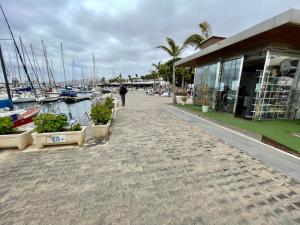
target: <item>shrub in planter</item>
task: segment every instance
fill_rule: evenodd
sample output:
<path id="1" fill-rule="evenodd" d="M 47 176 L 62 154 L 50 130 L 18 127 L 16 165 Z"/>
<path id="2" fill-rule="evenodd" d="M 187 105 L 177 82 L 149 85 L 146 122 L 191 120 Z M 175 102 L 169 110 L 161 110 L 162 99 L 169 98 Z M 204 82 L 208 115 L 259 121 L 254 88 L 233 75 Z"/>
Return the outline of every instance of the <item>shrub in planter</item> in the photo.
<path id="1" fill-rule="evenodd" d="M 81 127 L 80 124 L 75 124 L 68 128 L 68 123 L 66 115 L 56 114 L 44 113 L 39 116 L 33 121 L 36 126 L 36 132 L 32 134 L 39 149 L 45 146 L 52 145 L 79 144 L 77 145 L 82 146 L 85 140 L 85 126 Z"/>
<path id="2" fill-rule="evenodd" d="M 11 117 L 0 117 L 0 135 L 11 134 L 19 133 L 17 131 L 17 129 L 13 128 L 13 122 Z"/>
<path id="3" fill-rule="evenodd" d="M 104 103 L 104 104 L 107 108 L 111 110 L 112 109 L 114 108 L 114 103 L 112 98 L 111 97 L 107 97 Z"/>
<path id="4" fill-rule="evenodd" d="M 80 124 L 78 123 L 73 125 L 67 130 L 72 131 L 80 131 L 82 129 Z"/>
<path id="5" fill-rule="evenodd" d="M 48 113 L 44 113 L 35 118 L 34 121 L 34 125 L 35 123 L 37 133 L 38 133 L 59 132 L 64 130 L 64 126 L 65 127 L 68 125 L 67 118 L 65 115 L 57 114 L 59 115 Z"/>
<path id="6" fill-rule="evenodd" d="M 30 129 L 26 131 L 20 131 L 14 128 L 13 127 L 13 122 L 11 117 L 0 117 L 0 148 L 5 148 L 16 147 L 20 150 L 22 150 L 26 148 L 26 146 L 31 145 L 33 141 L 31 135 L 34 129 Z"/>
<path id="7" fill-rule="evenodd" d="M 94 124 L 98 125 L 103 124 L 107 124 L 111 119 L 111 110 L 105 105 L 99 104 L 97 104 L 93 106 L 91 110 L 91 114 L 90 115 L 94 123 Z"/>

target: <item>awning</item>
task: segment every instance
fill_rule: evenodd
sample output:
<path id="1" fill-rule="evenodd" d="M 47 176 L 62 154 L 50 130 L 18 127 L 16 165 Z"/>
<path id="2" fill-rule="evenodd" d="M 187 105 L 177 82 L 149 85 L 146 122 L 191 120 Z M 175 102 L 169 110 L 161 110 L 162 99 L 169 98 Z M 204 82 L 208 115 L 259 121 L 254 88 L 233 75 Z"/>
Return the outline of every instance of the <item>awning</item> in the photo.
<path id="1" fill-rule="evenodd" d="M 223 58 L 235 57 L 247 52 L 258 49 L 261 47 L 272 46 L 279 48 L 298 50 L 300 50 L 300 10 L 291 9 L 281 14 L 256 25 L 244 31 L 210 46 L 190 56 L 175 62 L 175 66 L 180 67 L 194 67 L 218 61 Z"/>

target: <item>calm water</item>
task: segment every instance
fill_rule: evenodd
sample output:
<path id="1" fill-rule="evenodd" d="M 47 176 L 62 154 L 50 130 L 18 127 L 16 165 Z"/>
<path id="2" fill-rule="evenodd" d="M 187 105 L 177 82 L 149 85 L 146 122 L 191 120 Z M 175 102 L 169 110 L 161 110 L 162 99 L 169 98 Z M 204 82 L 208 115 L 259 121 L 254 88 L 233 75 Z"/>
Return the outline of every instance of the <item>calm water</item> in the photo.
<path id="1" fill-rule="evenodd" d="M 33 106 L 40 106 L 41 108 L 40 114 L 41 113 L 45 112 L 58 113 L 63 113 L 69 116 L 69 120 L 70 118 L 70 113 L 75 121 L 77 121 L 81 117 L 80 122 L 85 126 L 88 121 L 88 119 L 86 115 L 81 118 L 82 115 L 87 111 L 89 115 L 90 108 L 92 101 L 93 100 L 87 100 L 79 102 L 72 104 L 66 104 L 64 101 L 60 100 L 59 101 L 43 104 L 31 103 L 27 103 L 15 104 L 15 108 L 17 109 L 21 109 L 26 108 Z"/>

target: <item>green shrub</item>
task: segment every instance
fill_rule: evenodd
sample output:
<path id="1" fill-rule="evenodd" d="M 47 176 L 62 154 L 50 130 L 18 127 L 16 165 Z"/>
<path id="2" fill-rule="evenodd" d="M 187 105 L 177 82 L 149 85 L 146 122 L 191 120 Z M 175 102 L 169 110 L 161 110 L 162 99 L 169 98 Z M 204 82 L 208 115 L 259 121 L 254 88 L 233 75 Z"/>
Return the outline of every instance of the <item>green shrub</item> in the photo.
<path id="1" fill-rule="evenodd" d="M 11 117 L 10 116 L 8 117 L 0 117 L 0 135 L 11 134 L 17 133 L 17 131 L 14 127 L 13 129 L 13 122 Z"/>
<path id="2" fill-rule="evenodd" d="M 57 114 L 59 115 L 47 113 L 42 113 L 44 114 L 40 114 L 37 118 L 34 119 L 34 123 L 36 127 L 36 131 L 39 133 L 55 132 L 59 132 L 64 130 L 64 126 L 65 127 L 68 125 L 67 118 L 65 115 Z"/>
<path id="3" fill-rule="evenodd" d="M 174 93 L 178 96 L 187 96 L 187 91 L 185 90 L 178 90 Z"/>
<path id="4" fill-rule="evenodd" d="M 114 107 L 113 99 L 111 97 L 107 97 L 104 103 L 105 106 L 109 109 L 113 109 Z"/>
<path id="5" fill-rule="evenodd" d="M 97 104 L 93 106 L 91 110 L 91 114 L 90 114 L 93 121 L 95 125 L 100 124 L 107 124 L 108 122 L 111 118 L 111 110 L 105 105 L 99 104 Z"/>
<path id="6" fill-rule="evenodd" d="M 73 125 L 67 130 L 72 131 L 80 131 L 81 129 L 81 125 L 78 123 Z"/>

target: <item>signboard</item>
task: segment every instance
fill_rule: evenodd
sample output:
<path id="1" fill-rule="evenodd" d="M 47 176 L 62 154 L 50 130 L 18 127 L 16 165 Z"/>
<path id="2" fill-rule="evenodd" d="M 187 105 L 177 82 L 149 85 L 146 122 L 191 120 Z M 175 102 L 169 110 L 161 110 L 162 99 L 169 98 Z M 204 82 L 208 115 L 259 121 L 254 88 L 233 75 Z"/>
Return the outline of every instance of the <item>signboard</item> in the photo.
<path id="1" fill-rule="evenodd" d="M 65 135 L 54 135 L 52 136 L 47 138 L 47 142 L 50 143 L 57 143 L 66 142 L 66 139 Z"/>

